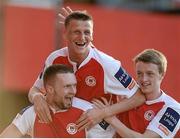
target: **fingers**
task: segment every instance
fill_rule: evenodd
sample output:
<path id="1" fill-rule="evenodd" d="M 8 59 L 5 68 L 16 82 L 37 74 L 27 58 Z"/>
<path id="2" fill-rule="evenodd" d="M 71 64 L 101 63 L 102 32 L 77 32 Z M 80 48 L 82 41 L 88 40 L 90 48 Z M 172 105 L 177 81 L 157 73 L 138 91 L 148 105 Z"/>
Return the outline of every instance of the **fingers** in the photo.
<path id="1" fill-rule="evenodd" d="M 102 97 L 101 98 L 103 101 L 105 105 L 109 105 L 109 103 L 106 98 Z M 110 101 L 111 103 L 111 100 Z"/>
<path id="2" fill-rule="evenodd" d="M 65 17 L 60 13 L 58 14 L 59 18 L 59 23 L 64 24 Z"/>
<path id="3" fill-rule="evenodd" d="M 95 105 L 95 107 L 98 107 L 98 108 L 105 108 L 106 106 L 109 106 L 109 103 L 106 98 L 103 97 L 101 97 L 101 100 L 98 100 L 98 99 L 94 99 L 92 101 L 93 104 Z M 101 100 L 103 100 L 101 101 Z M 104 101 L 102 102 L 102 101 Z"/>
<path id="4" fill-rule="evenodd" d="M 91 123 L 92 122 L 87 119 L 85 119 L 78 124 L 77 125 L 78 131 L 81 131 L 85 129 L 85 128 L 89 128 L 88 127 Z"/>
<path id="5" fill-rule="evenodd" d="M 76 126 L 77 124 L 78 131 L 84 130 L 86 127 L 86 129 L 90 127 L 92 125 L 93 121 L 89 118 L 88 119 L 86 114 L 88 113 L 88 109 L 87 112 L 83 113 L 80 118 L 76 121 Z"/>
<path id="6" fill-rule="evenodd" d="M 60 24 L 64 24 L 64 21 L 67 16 L 73 12 L 71 8 L 68 6 L 66 8 L 62 7 L 64 8 L 61 8 L 61 12 L 58 14 L 59 18 L 59 22 Z"/>
<path id="7" fill-rule="evenodd" d="M 40 120 L 41 121 L 45 123 L 48 123 L 52 121 L 51 116 L 49 114 L 51 113 L 47 114 L 48 113 L 44 111 L 39 109 L 36 109 L 35 111 L 37 114 Z"/>
<path id="8" fill-rule="evenodd" d="M 69 8 L 71 7 L 66 7 L 65 9 L 64 6 L 61 10 L 61 14 L 65 17 L 67 17 L 70 13 L 74 12 Z"/>
<path id="9" fill-rule="evenodd" d="M 90 124 L 91 126 L 91 122 L 86 122 L 85 124 L 80 127 L 78 127 L 78 131 L 83 131 L 81 130 L 87 129 L 87 130 L 91 128 Z"/>
<path id="10" fill-rule="evenodd" d="M 77 125 L 83 121 L 86 120 L 86 113 L 89 111 L 87 110 L 88 111 L 84 112 L 76 122 Z"/>
<path id="11" fill-rule="evenodd" d="M 67 5 L 66 9 L 69 14 L 73 12 L 71 8 L 68 6 Z"/>
<path id="12" fill-rule="evenodd" d="M 105 106 L 101 101 L 97 99 L 93 99 L 92 102 L 94 105 L 92 106 L 95 106 L 97 108 L 104 108 Z"/>
<path id="13" fill-rule="evenodd" d="M 43 97 L 39 95 L 40 96 L 35 97 L 34 102 L 34 108 L 36 113 L 42 122 L 48 123 L 52 121 L 51 115 L 50 112 L 48 105 L 46 101 Z"/>

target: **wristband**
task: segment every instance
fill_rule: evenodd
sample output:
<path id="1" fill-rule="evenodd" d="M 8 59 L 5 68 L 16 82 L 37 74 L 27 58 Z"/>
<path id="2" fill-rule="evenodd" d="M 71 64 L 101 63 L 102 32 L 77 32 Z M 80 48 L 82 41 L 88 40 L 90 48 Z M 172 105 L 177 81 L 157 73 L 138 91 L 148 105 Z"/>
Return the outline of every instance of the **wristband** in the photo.
<path id="1" fill-rule="evenodd" d="M 109 125 L 109 123 L 107 123 L 104 119 L 98 124 L 105 130 L 106 130 Z"/>

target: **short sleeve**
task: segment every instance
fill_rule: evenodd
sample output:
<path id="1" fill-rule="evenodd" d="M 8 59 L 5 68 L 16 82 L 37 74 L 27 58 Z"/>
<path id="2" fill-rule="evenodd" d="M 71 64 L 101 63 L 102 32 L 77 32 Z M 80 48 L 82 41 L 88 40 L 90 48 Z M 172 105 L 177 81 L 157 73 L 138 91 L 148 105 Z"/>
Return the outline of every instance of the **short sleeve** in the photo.
<path id="1" fill-rule="evenodd" d="M 23 135 L 27 134 L 31 136 L 33 135 L 33 128 L 35 119 L 35 115 L 34 108 L 32 105 L 31 107 L 27 107 L 23 109 L 20 113 L 17 114 L 12 123 L 16 126 Z"/>
<path id="2" fill-rule="evenodd" d="M 180 127 L 180 111 L 179 107 L 173 106 L 167 106 L 165 105 L 157 114 L 154 118 L 150 123 L 147 128 L 148 129 L 155 132 L 161 136 L 163 138 L 171 138 L 175 136 L 178 131 Z"/>
<path id="3" fill-rule="evenodd" d="M 136 82 L 127 72 L 121 65 L 120 61 L 113 59 L 108 62 L 107 61 L 105 67 L 104 65 L 105 77 L 105 91 L 116 95 L 124 95 L 128 97 L 128 98 L 134 95 L 138 88 L 139 88 Z"/>

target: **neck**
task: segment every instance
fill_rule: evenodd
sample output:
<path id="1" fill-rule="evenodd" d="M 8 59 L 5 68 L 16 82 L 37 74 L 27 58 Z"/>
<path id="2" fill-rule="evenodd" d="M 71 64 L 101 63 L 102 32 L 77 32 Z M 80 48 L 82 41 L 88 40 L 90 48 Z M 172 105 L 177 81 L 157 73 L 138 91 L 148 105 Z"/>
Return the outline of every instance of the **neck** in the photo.
<path id="1" fill-rule="evenodd" d="M 54 114 L 55 113 L 59 111 L 66 111 L 66 109 L 62 109 L 54 104 L 55 105 L 50 105 L 50 107 Z"/>
<path id="2" fill-rule="evenodd" d="M 161 90 L 156 91 L 158 92 L 154 92 L 147 94 L 145 94 L 146 99 L 149 100 L 154 100 L 160 97 L 162 93 Z"/>
<path id="3" fill-rule="evenodd" d="M 73 52 L 70 50 L 69 51 L 69 56 L 70 60 L 77 63 L 77 67 L 78 66 L 87 58 L 90 51 L 90 50 L 89 46 L 88 49 L 82 54 L 77 53 Z"/>

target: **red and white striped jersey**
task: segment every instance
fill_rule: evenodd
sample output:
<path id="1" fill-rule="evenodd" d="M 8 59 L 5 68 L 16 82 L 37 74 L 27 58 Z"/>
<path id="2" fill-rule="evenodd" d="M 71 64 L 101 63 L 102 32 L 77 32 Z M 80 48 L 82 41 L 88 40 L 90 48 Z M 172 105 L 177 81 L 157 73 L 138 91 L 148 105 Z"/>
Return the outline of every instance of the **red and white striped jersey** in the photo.
<path id="1" fill-rule="evenodd" d="M 64 64 L 72 67 L 74 71 L 77 78 L 77 90 L 76 97 L 84 99 L 91 102 L 92 98 L 98 98 L 105 95 L 106 94 L 125 95 L 129 98 L 130 97 L 135 93 L 138 88 L 137 84 L 136 83 L 132 77 L 125 71 L 121 65 L 121 62 L 109 56 L 98 50 L 94 47 L 91 47 L 87 58 L 83 61 L 79 67 L 78 68 L 76 63 L 70 60 L 68 50 L 68 48 L 66 47 L 55 51 L 50 54 L 46 60 L 45 65 L 45 67 L 40 75 L 34 84 L 34 86 L 38 87 L 39 89 L 43 89 L 43 85 L 42 76 L 45 69 L 49 66 L 53 64 Z"/>
<path id="2" fill-rule="evenodd" d="M 169 96 L 162 92 L 162 95 L 158 98 L 154 100 L 148 101 L 147 101 L 142 105 L 125 113 L 119 114 L 119 118 L 125 125 L 131 129 L 136 131 L 140 133 L 144 133 L 147 129 L 155 132 L 163 138 L 171 138 L 175 136 L 178 131 L 180 127 L 180 104 L 175 100 Z"/>
<path id="3" fill-rule="evenodd" d="M 89 110 L 87 109 L 92 109 L 92 104 L 84 100 L 74 97 L 73 99 L 73 103 L 71 108 L 67 110 L 56 111 L 56 113 L 51 107 L 52 117 L 53 121 L 50 123 L 44 123 L 40 121 L 38 117 L 35 113 L 34 108 L 33 106 L 29 107 L 26 108 L 19 113 L 14 119 L 12 123 L 15 125 L 22 134 L 23 135 L 30 135 L 31 137 L 40 138 L 91 138 L 97 138 L 95 137 L 105 138 L 103 137 L 112 138 L 115 133 L 114 129 L 110 126 L 105 130 L 98 125 L 98 124 L 94 126 L 94 127 L 87 131 L 85 130 L 81 131 L 81 132 L 77 131 L 75 123 L 84 111 Z"/>

